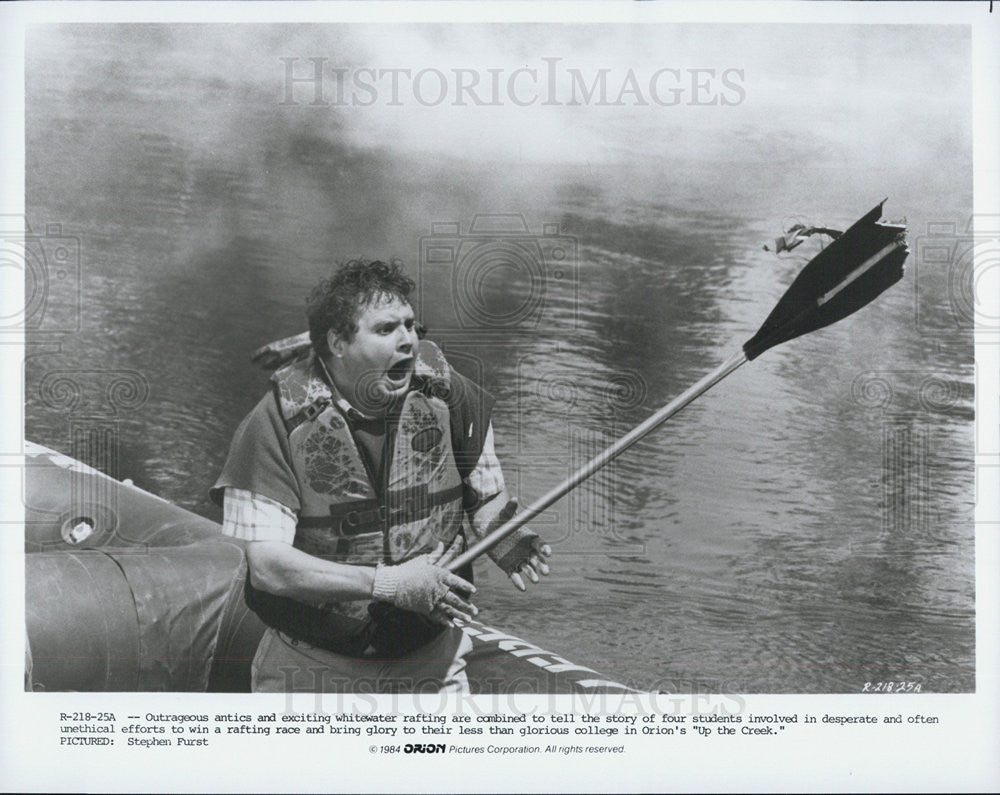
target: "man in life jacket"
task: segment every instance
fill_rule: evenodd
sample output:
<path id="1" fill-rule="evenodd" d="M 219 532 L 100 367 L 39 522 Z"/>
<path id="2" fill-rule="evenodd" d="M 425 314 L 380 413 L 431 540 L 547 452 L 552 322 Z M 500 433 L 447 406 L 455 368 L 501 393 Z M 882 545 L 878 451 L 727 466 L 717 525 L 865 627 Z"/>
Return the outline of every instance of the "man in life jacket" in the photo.
<path id="1" fill-rule="evenodd" d="M 468 689 L 464 657 L 473 648 L 460 623 L 476 615 L 470 567 L 455 575 L 444 568 L 464 547 L 468 533 L 481 537 L 511 516 L 517 504 L 509 498 L 495 453 L 490 416 L 492 397 L 452 369 L 434 343 L 419 338 L 409 295 L 415 285 L 395 263 L 350 261 L 314 289 L 307 304 L 312 350 L 273 373 L 271 393 L 266 394 L 236 430 L 225 466 L 211 494 L 224 508 L 223 533 L 247 540 L 246 602 L 268 626 L 252 665 L 252 689 L 276 692 L 403 692 Z M 488 553 L 520 590 L 547 572 L 548 547 L 533 533 L 522 529 Z"/>

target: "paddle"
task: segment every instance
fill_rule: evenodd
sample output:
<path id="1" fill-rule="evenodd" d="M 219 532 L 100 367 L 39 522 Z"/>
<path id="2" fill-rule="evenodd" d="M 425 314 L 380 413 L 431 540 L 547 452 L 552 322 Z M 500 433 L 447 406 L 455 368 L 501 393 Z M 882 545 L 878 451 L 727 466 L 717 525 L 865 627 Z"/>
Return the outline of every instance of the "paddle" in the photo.
<path id="1" fill-rule="evenodd" d="M 447 566 L 452 572 L 471 562 L 528 522 L 739 367 L 776 345 L 831 324 L 857 311 L 902 278 L 904 261 L 908 253 L 905 241 L 905 225 L 879 224 L 884 200 L 806 264 L 754 336 L 736 353 L 673 400 L 577 470 L 568 478 L 474 544 Z"/>

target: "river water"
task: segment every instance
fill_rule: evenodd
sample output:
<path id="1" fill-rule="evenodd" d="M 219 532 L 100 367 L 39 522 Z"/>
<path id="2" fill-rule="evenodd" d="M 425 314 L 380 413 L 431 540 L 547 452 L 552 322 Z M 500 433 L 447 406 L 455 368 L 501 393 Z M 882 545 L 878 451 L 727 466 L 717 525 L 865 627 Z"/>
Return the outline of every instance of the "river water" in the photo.
<path id="1" fill-rule="evenodd" d="M 28 337 L 26 437 L 72 454 L 73 429 L 97 422 L 113 428 L 118 446 L 103 467 L 193 511 L 220 518 L 206 497 L 236 425 L 267 388 L 267 376 L 248 362 L 256 346 L 303 330 L 304 293 L 336 258 L 400 256 L 420 282 L 417 312 L 458 369 L 478 380 L 497 398 L 493 422 L 509 488 L 526 504 L 724 359 L 752 335 L 807 257 L 769 255 L 760 245 L 797 218 L 844 227 L 884 197 L 894 180 L 843 154 L 743 162 L 681 156 L 658 165 L 502 163 L 360 145 L 343 135 L 333 114 L 275 104 L 273 91 L 219 67 L 203 43 L 194 59 L 178 34 L 145 27 L 127 35 L 98 26 L 28 40 L 27 217 L 34 232 L 79 247 L 79 280 L 50 284 L 44 314 Z M 916 252 L 904 280 L 871 306 L 840 324 L 776 348 L 735 373 L 534 523 L 556 552 L 545 584 L 521 596 L 487 564 L 476 569 L 484 619 L 624 682 L 671 691 L 796 693 L 861 692 L 866 682 L 912 680 L 929 692 L 974 690 L 974 373 L 966 270 L 924 266 Z M 932 220 L 962 224 L 971 203 L 971 163 L 958 152 L 939 185 L 905 179 L 886 207 L 889 217 L 907 216 L 912 248 Z M 79 393 L 70 410 L 50 393 L 61 374 L 77 381 Z M 451 252 L 456 266 L 427 264 L 421 255 L 433 248 Z M 481 227 L 506 233 L 478 239 Z"/>

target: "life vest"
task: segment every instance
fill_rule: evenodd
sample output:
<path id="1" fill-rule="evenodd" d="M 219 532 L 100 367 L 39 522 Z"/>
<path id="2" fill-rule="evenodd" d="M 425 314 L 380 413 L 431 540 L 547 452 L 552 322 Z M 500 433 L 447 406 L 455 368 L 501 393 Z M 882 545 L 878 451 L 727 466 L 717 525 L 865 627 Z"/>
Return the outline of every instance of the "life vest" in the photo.
<path id="1" fill-rule="evenodd" d="M 272 375 L 274 392 L 288 437 L 291 467 L 299 488 L 300 511 L 293 545 L 306 553 L 340 563 L 369 566 L 398 563 L 432 550 L 439 541 L 449 544 L 462 529 L 462 482 L 454 458 L 446 397 L 450 386 L 449 367 L 438 347 L 425 339 L 420 344 L 414 367 L 413 386 L 405 398 L 396 425 L 390 428 L 385 455 L 390 457 L 382 495 L 378 494 L 343 415 L 314 355 L 287 365 Z M 247 601 L 265 622 L 311 643 L 331 648 L 327 634 L 349 635 L 359 630 L 369 615 L 369 600 L 329 601 L 319 605 L 308 605 L 253 589 L 248 582 Z"/>

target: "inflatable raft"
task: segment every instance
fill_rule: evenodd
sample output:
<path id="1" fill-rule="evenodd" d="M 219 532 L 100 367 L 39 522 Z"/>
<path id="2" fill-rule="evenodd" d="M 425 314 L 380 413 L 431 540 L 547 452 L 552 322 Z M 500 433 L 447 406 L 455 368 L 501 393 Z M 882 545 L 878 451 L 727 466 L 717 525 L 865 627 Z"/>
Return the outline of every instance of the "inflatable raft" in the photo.
<path id="1" fill-rule="evenodd" d="M 265 627 L 242 600 L 246 569 L 244 542 L 221 535 L 220 526 L 124 481 L 116 480 L 76 460 L 30 442 L 26 444 L 25 546 L 27 661 L 26 687 L 39 691 L 119 691 L 244 692 L 250 689 L 250 664 Z M 467 659 L 467 675 L 473 693 L 623 693 L 632 689 L 519 638 L 475 621 L 464 627 L 475 647 Z"/>

